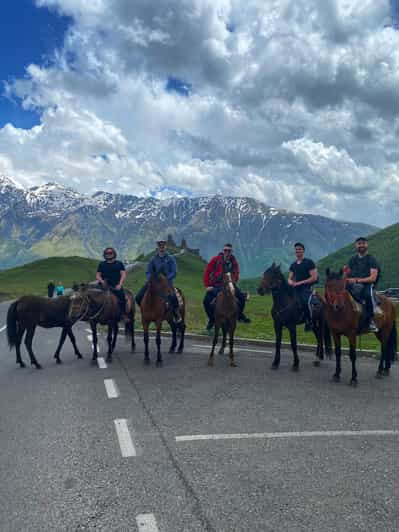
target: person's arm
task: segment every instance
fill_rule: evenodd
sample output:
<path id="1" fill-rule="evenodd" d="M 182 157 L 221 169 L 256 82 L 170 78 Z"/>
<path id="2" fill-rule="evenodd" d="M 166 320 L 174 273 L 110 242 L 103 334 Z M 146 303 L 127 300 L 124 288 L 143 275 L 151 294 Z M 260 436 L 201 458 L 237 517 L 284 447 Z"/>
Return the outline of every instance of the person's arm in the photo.
<path id="1" fill-rule="evenodd" d="M 215 259 L 214 258 L 207 264 L 203 277 L 203 281 L 206 288 L 212 288 L 212 282 L 210 277 L 215 263 Z"/>
<path id="2" fill-rule="evenodd" d="M 316 268 L 313 269 L 309 271 L 310 276 L 306 279 L 298 282 L 296 282 L 294 286 L 298 286 L 312 284 L 316 283 L 318 278 L 318 273 Z"/>
<path id="3" fill-rule="evenodd" d="M 235 284 L 238 283 L 240 275 L 240 270 L 238 262 L 234 256 L 234 266 L 233 277 L 233 281 Z"/>
<path id="4" fill-rule="evenodd" d="M 101 284 L 105 283 L 104 282 L 104 280 L 102 274 L 101 268 L 101 264 L 99 264 L 96 274 L 96 281 Z"/>
<path id="5" fill-rule="evenodd" d="M 288 284 L 293 287 L 295 287 L 297 284 L 294 279 L 294 275 L 293 271 L 290 270 L 288 276 Z"/>
<path id="6" fill-rule="evenodd" d="M 378 273 L 378 269 L 374 268 L 370 268 L 370 274 L 368 277 L 364 278 L 350 278 L 346 280 L 349 282 L 360 284 L 364 283 L 366 284 L 375 283 L 377 279 Z"/>
<path id="7" fill-rule="evenodd" d="M 175 279 L 177 272 L 177 265 L 175 257 L 170 256 L 169 259 L 169 269 L 167 277 L 169 281 L 173 281 Z"/>

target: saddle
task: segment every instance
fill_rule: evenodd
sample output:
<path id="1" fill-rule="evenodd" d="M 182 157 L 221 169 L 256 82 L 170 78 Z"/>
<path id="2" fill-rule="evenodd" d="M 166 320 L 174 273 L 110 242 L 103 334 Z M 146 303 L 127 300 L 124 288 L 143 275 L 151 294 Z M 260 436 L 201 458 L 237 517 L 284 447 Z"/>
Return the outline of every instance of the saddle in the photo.
<path id="1" fill-rule="evenodd" d="M 354 294 L 349 293 L 351 302 L 352 302 L 353 308 L 354 310 L 360 314 L 363 314 L 365 311 L 365 303 L 358 294 L 354 293 Z M 375 314 L 377 316 L 382 316 L 384 313 L 382 307 L 381 309 L 381 304 L 382 302 L 380 297 L 379 294 L 375 293 L 375 301 L 376 305 Z"/>

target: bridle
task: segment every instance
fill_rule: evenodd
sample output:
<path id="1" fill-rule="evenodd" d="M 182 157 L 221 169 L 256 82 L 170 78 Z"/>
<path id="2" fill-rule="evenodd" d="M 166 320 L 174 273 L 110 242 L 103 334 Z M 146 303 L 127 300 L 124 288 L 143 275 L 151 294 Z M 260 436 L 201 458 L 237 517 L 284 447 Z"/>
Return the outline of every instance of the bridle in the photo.
<path id="1" fill-rule="evenodd" d="M 90 299 L 88 294 L 83 295 L 85 296 L 82 295 L 82 301 L 79 310 L 79 315 L 74 321 L 73 319 L 73 323 L 84 320 L 91 321 L 97 318 L 103 311 L 105 307 L 106 302 L 106 298 L 104 298 L 104 301 L 102 305 L 99 310 L 95 312 L 92 316 L 88 316 L 89 311 L 90 307 Z M 86 309 L 83 311 L 84 306 L 86 303 Z"/>

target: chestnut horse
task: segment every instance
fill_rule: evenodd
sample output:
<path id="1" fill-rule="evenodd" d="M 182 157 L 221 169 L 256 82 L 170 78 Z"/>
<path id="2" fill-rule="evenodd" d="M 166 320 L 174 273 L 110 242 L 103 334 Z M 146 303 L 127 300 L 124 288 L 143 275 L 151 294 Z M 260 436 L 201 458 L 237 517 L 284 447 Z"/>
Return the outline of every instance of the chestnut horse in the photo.
<path id="1" fill-rule="evenodd" d="M 162 273 L 153 272 L 150 277 L 147 284 L 147 288 L 140 305 L 145 349 L 144 361 L 145 365 L 150 363 L 148 344 L 149 344 L 149 327 L 151 322 L 155 322 L 156 332 L 157 358 L 156 366 L 160 367 L 163 363 L 161 351 L 161 332 L 162 322 L 166 320 L 170 325 L 172 332 L 172 343 L 168 352 L 173 354 L 177 345 L 177 330 L 180 330 L 180 341 L 178 349 L 178 353 L 182 353 L 184 346 L 185 322 L 185 302 L 183 293 L 180 289 L 176 288 L 178 292 L 179 308 L 182 320 L 178 323 L 175 322 L 172 309 L 168 306 L 168 299 L 171 289 L 166 276 Z"/>
<path id="2" fill-rule="evenodd" d="M 218 338 L 220 328 L 222 329 L 223 337 L 222 344 L 218 354 L 223 354 L 226 344 L 227 333 L 229 336 L 229 347 L 230 367 L 236 367 L 234 360 L 233 346 L 234 344 L 234 334 L 236 327 L 238 312 L 238 303 L 236 297 L 234 284 L 232 280 L 231 273 L 223 273 L 223 289 L 216 295 L 215 312 L 215 327 L 212 348 L 208 360 L 208 366 L 214 366 L 214 353 Z"/>
<path id="3" fill-rule="evenodd" d="M 7 336 L 10 349 L 15 347 L 16 351 L 16 362 L 22 368 L 26 367 L 22 359 L 20 349 L 23 337 L 25 333 L 25 345 L 30 357 L 31 364 L 38 369 L 43 368 L 38 362 L 33 352 L 32 345 L 35 330 L 37 326 L 45 328 L 62 327 L 62 333 L 54 357 L 57 363 L 61 364 L 60 352 L 67 335 L 70 339 L 74 349 L 75 354 L 79 360 L 82 356 L 77 347 L 75 337 L 72 331 L 73 322 L 68 319 L 68 314 L 70 299 L 66 296 L 62 296 L 55 298 L 49 298 L 31 295 L 33 296 L 23 296 L 11 304 L 7 313 Z"/>
<path id="4" fill-rule="evenodd" d="M 336 369 L 332 380 L 339 383 L 341 371 L 341 336 L 347 336 L 349 343 L 349 354 L 352 365 L 351 385 L 357 385 L 356 354 L 356 336 L 370 331 L 364 328 L 362 312 L 352 296 L 346 289 L 346 281 L 343 277 L 343 270 L 334 273 L 327 268 L 325 282 L 326 318 L 334 339 L 336 360 Z M 391 364 L 396 355 L 397 334 L 396 323 L 396 307 L 386 296 L 378 295 L 379 303 L 382 313 L 374 316 L 379 331 L 374 333 L 381 344 L 381 354 L 376 376 L 378 378 L 389 375 Z"/>
<path id="5" fill-rule="evenodd" d="M 271 313 L 273 319 L 276 338 L 275 351 L 275 356 L 271 367 L 275 370 L 279 368 L 280 362 L 280 354 L 283 328 L 285 327 L 289 330 L 291 347 L 292 349 L 294 360 L 292 368 L 294 372 L 299 370 L 299 360 L 297 348 L 296 326 L 304 322 L 305 318 L 301 303 L 297 300 L 294 289 L 288 283 L 281 271 L 280 267 L 273 263 L 264 273 L 258 291 L 258 295 L 264 295 L 271 292 L 273 299 L 273 304 Z M 330 334 L 325 317 L 325 303 L 317 293 L 312 299 L 312 328 L 316 338 L 317 342 L 315 366 L 320 366 L 320 360 L 324 360 L 324 351 L 326 351 L 327 357 L 331 357 L 331 339 Z"/>
<path id="6" fill-rule="evenodd" d="M 112 355 L 114 351 L 118 334 L 119 326 L 119 322 L 122 318 L 119 303 L 117 298 L 111 291 L 97 288 L 92 288 L 87 285 L 80 285 L 80 289 L 70 296 L 69 319 L 75 321 L 79 320 L 90 323 L 92 334 L 93 350 L 92 361 L 95 362 L 98 357 L 98 353 L 97 324 L 108 325 L 107 343 L 108 343 L 107 361 L 112 363 Z M 135 310 L 135 306 L 134 299 L 130 291 L 125 289 L 125 293 L 128 299 L 128 305 L 126 314 L 129 320 L 125 322 L 125 337 L 131 340 L 131 351 L 133 352 L 135 348 L 134 328 Z"/>

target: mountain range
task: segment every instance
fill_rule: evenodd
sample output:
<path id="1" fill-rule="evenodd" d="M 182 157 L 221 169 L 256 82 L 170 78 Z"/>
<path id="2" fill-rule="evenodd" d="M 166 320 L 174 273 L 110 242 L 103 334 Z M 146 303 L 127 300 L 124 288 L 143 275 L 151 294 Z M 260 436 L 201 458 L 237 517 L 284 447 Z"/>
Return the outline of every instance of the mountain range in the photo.
<path id="1" fill-rule="evenodd" d="M 190 248 L 199 248 L 202 256 L 207 259 L 218 252 L 226 241 L 231 241 L 240 263 L 243 276 L 248 277 L 257 275 L 274 260 L 280 262 L 284 268 L 292 261 L 294 243 L 299 240 L 306 244 L 306 254 L 316 260 L 352 242 L 357 235 L 374 233 L 378 228 L 371 225 L 341 221 L 310 214 L 302 214 L 274 208 L 252 198 L 215 196 L 175 198 L 164 200 L 154 198 L 104 192 L 97 192 L 90 196 L 55 183 L 50 183 L 25 189 L 20 187 L 8 177 L 0 176 L 0 268 L 6 268 L 49 256 L 68 256 L 75 255 L 99 258 L 105 246 L 114 245 L 122 259 L 133 259 L 140 254 L 148 252 L 155 247 L 154 242 L 158 237 L 171 235 L 178 244 L 182 238 L 186 239 Z"/>

